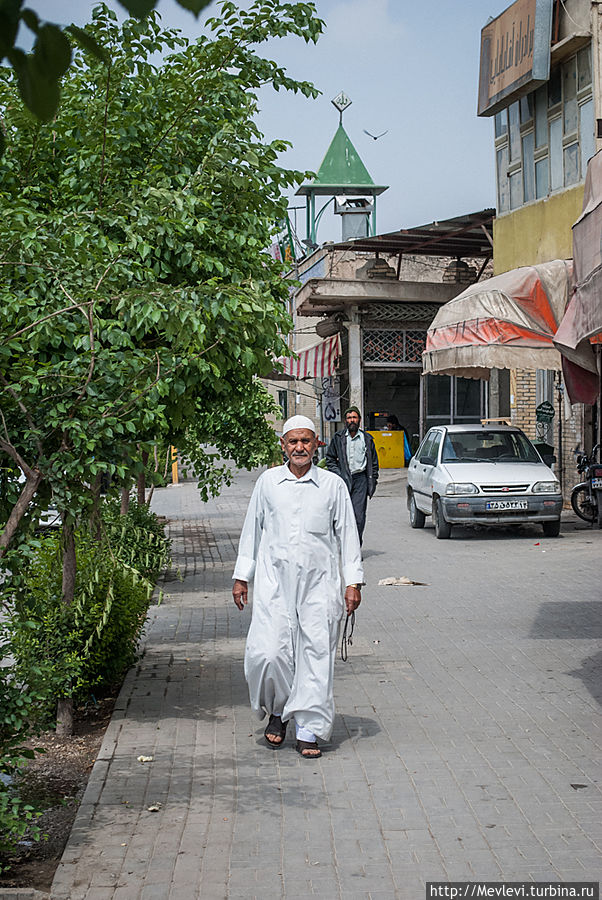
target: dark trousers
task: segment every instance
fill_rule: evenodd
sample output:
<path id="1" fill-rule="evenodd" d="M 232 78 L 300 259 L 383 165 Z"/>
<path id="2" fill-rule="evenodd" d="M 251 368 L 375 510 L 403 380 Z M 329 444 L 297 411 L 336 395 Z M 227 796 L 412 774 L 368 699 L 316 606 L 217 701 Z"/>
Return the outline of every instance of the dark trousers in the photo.
<path id="1" fill-rule="evenodd" d="M 363 534 L 366 518 L 366 510 L 368 497 L 367 488 L 367 476 L 365 471 L 352 474 L 352 482 L 350 494 L 356 520 L 360 543 L 362 545 Z"/>

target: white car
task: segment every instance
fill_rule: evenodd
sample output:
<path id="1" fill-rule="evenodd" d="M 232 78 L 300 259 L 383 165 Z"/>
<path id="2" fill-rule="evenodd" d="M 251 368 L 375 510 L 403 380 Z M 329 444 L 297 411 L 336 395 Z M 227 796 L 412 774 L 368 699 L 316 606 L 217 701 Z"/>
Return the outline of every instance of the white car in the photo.
<path id="1" fill-rule="evenodd" d="M 562 500 L 560 485 L 554 474 L 522 431 L 515 427 L 500 425 L 440 425 L 430 429 L 409 464 L 408 471 L 407 501 L 410 523 L 413 528 L 423 528 L 426 515 L 432 514 L 437 539 L 449 538 L 453 524 L 519 524 L 531 522 L 541 522 L 545 536 L 551 537 L 559 535 Z"/>

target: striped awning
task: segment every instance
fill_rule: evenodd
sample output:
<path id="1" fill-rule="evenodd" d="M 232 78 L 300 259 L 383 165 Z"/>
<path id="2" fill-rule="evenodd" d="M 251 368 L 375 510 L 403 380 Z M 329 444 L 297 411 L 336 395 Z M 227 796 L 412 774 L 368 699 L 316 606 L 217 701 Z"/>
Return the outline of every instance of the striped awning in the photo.
<path id="1" fill-rule="evenodd" d="M 316 344 L 299 351 L 295 357 L 281 357 L 277 360 L 283 367 L 283 373 L 277 373 L 271 377 L 286 377 L 298 379 L 327 377 L 336 374 L 336 361 L 342 355 L 342 350 L 340 334 L 336 334 Z"/>

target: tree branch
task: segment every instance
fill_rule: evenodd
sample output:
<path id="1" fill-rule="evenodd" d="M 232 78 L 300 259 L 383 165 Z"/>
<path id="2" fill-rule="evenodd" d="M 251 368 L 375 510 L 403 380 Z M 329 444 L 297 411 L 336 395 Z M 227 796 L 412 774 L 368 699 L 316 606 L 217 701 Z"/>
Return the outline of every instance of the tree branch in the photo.
<path id="1" fill-rule="evenodd" d="M 101 160 L 100 177 L 99 182 L 98 203 L 99 207 L 102 207 L 105 163 L 106 151 L 107 127 L 111 70 L 111 66 L 110 62 L 107 66 L 107 80 L 105 98 L 104 120 L 103 127 L 103 138 Z"/>
<path id="2" fill-rule="evenodd" d="M 0 558 L 4 557 L 21 521 L 27 510 L 43 478 L 42 473 L 37 469 L 32 470 L 27 467 L 30 473 L 16 503 L 11 512 L 7 522 L 0 536 Z M 0 446 L 6 443 L 0 439 Z"/>
<path id="3" fill-rule="evenodd" d="M 3 384 L 8 393 L 12 396 L 25 417 L 33 435 L 37 434 L 38 429 L 37 429 L 33 420 L 29 412 L 14 390 L 2 375 L 0 375 L 0 383 Z M 40 440 L 36 437 L 36 442 L 40 455 L 43 455 L 43 449 Z"/>
<path id="4" fill-rule="evenodd" d="M 57 316 L 75 309 L 80 309 L 83 307 L 94 303 L 94 301 L 87 301 L 83 303 L 75 303 L 72 305 L 61 309 L 39 319 L 9 336 L 5 341 L 5 343 L 19 336 L 29 330 Z"/>

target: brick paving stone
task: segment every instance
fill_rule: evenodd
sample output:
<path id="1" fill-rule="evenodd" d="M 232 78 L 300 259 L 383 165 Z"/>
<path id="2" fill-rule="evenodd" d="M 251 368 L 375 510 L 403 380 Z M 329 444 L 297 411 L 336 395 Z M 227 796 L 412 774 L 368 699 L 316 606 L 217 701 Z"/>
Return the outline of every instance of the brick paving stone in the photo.
<path id="1" fill-rule="evenodd" d="M 160 605 L 151 607 L 140 660 L 126 678 L 53 886 L 55 900 L 219 900 L 316 896 L 346 899 L 423 900 L 426 880 L 594 880 L 602 863 L 601 719 L 595 680 L 602 667 L 597 620 L 596 576 L 602 535 L 567 522 L 560 539 L 544 541 L 535 525 L 516 531 L 455 529 L 449 542 L 433 540 L 432 529 L 410 530 L 403 504 L 403 479 L 386 482 L 370 503 L 364 546 L 367 585 L 348 664 L 337 661 L 335 679 L 338 713 L 332 739 L 321 760 L 309 765 L 293 753 L 293 734 L 278 753 L 263 747 L 263 725 L 251 715 L 241 666 L 250 612 L 238 613 L 231 600 L 231 576 L 243 514 L 257 473 L 240 473 L 219 497 L 203 504 L 193 483 L 155 491 L 154 508 L 168 519 L 174 565 L 158 585 L 166 593 Z M 378 587 L 380 577 L 407 574 L 426 587 Z M 137 763 L 140 754 L 154 756 L 150 764 Z M 160 802 L 158 813 L 146 808 Z"/>

